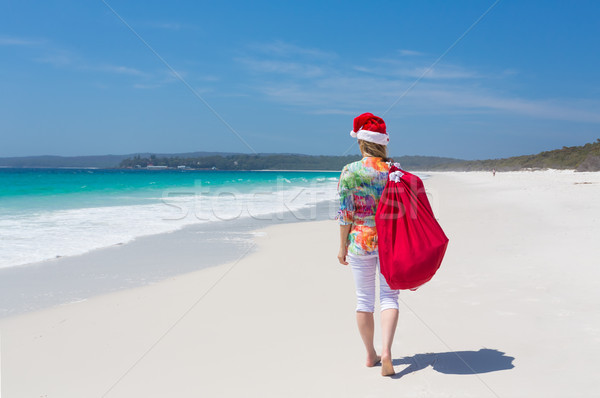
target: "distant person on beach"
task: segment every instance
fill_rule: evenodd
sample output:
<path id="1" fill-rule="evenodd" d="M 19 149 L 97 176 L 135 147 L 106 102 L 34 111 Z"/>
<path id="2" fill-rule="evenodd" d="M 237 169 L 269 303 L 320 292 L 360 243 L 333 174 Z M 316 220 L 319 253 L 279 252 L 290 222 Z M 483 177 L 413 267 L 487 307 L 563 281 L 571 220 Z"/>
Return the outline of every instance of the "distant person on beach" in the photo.
<path id="1" fill-rule="evenodd" d="M 496 173 L 496 170 L 494 169 L 492 171 L 494 177 Z"/>
<path id="2" fill-rule="evenodd" d="M 375 213 L 388 177 L 389 167 L 387 153 L 388 136 L 384 120 L 366 112 L 354 119 L 354 128 L 350 135 L 357 138 L 362 156 L 361 160 L 349 164 L 344 167 L 341 174 L 338 187 L 340 198 L 340 208 L 338 216 L 340 227 L 340 247 L 338 257 L 339 262 L 344 265 L 350 265 L 355 280 L 357 300 L 356 317 L 359 331 L 367 352 L 366 366 L 372 367 L 381 362 L 383 376 L 390 376 L 394 374 L 391 351 L 392 344 L 398 320 L 398 290 L 391 290 L 379 269 L 377 235 L 375 223 Z M 380 282 L 380 304 L 383 348 L 379 357 L 374 346 L 374 316 L 376 281 L 377 274 Z"/>

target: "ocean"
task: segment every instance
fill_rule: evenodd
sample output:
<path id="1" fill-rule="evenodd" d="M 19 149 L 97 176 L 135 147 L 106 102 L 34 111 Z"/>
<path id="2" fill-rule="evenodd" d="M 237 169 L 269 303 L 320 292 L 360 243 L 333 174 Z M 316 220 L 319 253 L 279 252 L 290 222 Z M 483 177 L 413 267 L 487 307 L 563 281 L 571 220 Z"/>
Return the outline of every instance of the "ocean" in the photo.
<path id="1" fill-rule="evenodd" d="M 297 218 L 308 218 L 313 213 L 299 210 L 314 207 L 320 202 L 334 200 L 337 196 L 338 172 L 264 171 L 133 170 L 111 169 L 44 169 L 0 168 L 0 267 L 10 267 L 62 257 L 82 254 L 92 250 L 125 243 L 142 236 L 175 231 L 187 225 L 216 222 L 226 222 L 242 218 L 254 218 L 264 220 L 281 217 L 284 212 L 297 214 Z"/>

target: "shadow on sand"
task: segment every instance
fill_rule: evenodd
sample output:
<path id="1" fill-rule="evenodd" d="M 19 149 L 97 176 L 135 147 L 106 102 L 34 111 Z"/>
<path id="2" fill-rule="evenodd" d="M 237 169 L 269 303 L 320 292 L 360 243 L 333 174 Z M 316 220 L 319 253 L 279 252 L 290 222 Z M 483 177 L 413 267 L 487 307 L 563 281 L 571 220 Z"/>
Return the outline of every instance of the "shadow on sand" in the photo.
<path id="1" fill-rule="evenodd" d="M 406 365 L 410 365 L 400 372 L 396 373 L 392 378 L 398 378 L 425 368 L 431 365 L 435 371 L 447 374 L 476 374 L 515 368 L 512 362 L 515 358 L 509 356 L 505 356 L 503 352 L 492 349 L 481 349 L 478 351 L 458 351 L 435 353 L 417 354 L 413 356 L 393 360 L 393 366 Z"/>

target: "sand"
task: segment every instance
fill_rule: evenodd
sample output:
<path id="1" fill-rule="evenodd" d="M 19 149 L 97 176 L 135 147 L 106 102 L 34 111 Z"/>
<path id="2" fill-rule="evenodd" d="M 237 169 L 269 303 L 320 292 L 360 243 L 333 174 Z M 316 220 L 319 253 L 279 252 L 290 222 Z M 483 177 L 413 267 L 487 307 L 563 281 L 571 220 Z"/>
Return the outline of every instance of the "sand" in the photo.
<path id="1" fill-rule="evenodd" d="M 541 171 L 504 173 L 435 173 L 425 182 L 437 217 L 451 240 L 445 260 L 435 278 L 416 292 L 402 291 L 399 323 L 393 349 L 396 378 L 380 377 L 380 368 L 365 368 L 362 344 L 355 325 L 353 280 L 349 269 L 336 263 L 338 226 L 331 220 L 268 226 L 258 232 L 248 254 L 235 261 L 169 278 L 159 282 L 0 320 L 2 374 L 1 386 L 4 397 L 153 397 L 178 396 L 227 397 L 368 397 L 391 396 L 414 397 L 585 397 L 598 396 L 594 379 L 600 347 L 599 250 L 600 222 L 600 173 Z"/>

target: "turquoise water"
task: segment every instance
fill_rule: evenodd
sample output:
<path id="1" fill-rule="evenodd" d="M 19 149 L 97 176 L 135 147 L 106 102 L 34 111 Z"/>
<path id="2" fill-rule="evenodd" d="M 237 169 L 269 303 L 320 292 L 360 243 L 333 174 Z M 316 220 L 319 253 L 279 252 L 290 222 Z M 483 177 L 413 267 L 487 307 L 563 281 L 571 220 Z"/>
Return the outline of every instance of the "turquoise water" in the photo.
<path id="1" fill-rule="evenodd" d="M 187 225 L 202 222 L 226 221 L 239 217 L 257 217 L 314 205 L 318 201 L 335 199 L 339 172 L 219 171 L 80 169 L 22 169 L 0 168 L 0 267 L 18 265 L 68 255 L 80 254 L 90 250 L 128 241 L 139 236 L 172 231 Z"/>
<path id="2" fill-rule="evenodd" d="M 339 172 L 220 171 L 150 170 L 80 169 L 22 169 L 0 168 L 0 211 L 42 210 L 154 203 L 160 200 L 165 190 L 176 189 L 202 190 L 209 194 L 213 191 L 227 187 L 243 192 L 249 192 L 255 189 L 274 186 L 281 180 L 297 185 L 339 177 Z"/>

